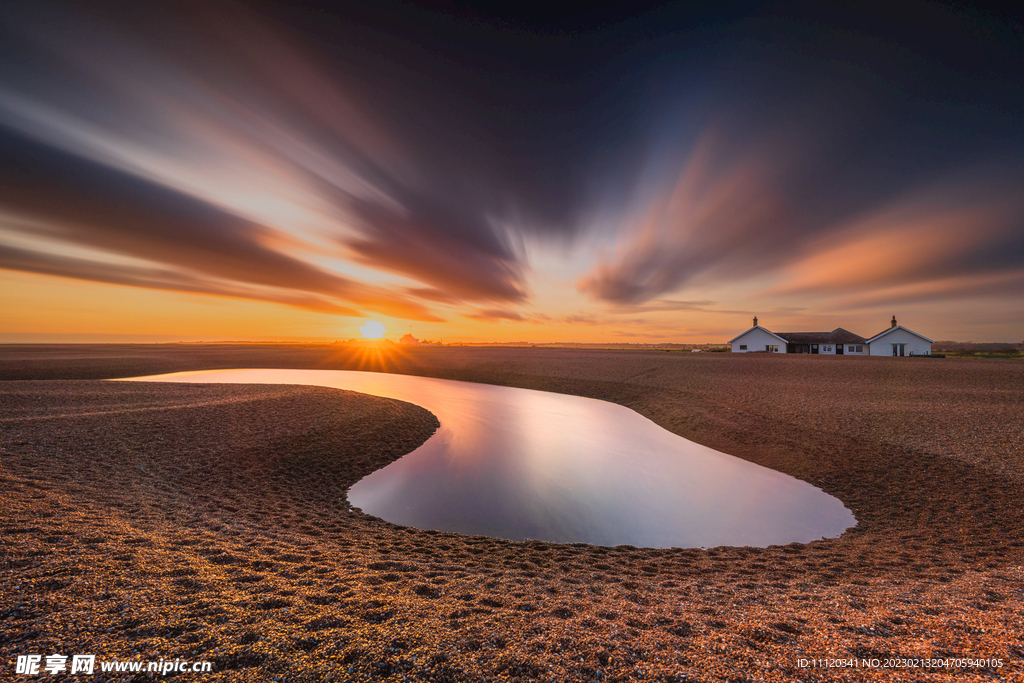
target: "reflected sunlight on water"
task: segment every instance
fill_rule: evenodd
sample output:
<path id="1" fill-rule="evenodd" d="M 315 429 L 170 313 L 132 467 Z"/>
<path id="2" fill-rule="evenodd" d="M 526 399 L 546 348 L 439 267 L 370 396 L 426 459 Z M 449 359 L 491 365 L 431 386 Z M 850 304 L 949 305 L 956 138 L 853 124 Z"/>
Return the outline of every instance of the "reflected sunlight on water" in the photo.
<path id="1" fill-rule="evenodd" d="M 628 408 L 603 401 L 546 392 L 412 376 L 352 371 L 254 369 L 189 372 L 139 378 L 133 380 L 182 382 L 303 384 L 339 388 L 411 402 L 430 410 L 442 427 L 420 448 L 355 483 L 348 496 L 352 505 L 396 524 L 512 539 L 653 547 L 767 546 L 837 536 L 857 521 L 839 500 L 798 479 L 710 449 L 673 434 Z"/>

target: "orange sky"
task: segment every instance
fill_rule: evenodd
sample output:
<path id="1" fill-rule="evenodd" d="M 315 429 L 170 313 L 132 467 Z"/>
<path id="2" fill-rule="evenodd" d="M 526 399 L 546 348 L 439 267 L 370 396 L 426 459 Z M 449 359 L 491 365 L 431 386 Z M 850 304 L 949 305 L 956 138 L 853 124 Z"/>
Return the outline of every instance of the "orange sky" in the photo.
<path id="1" fill-rule="evenodd" d="M 462 320 L 440 323 L 417 322 L 384 316 L 344 317 L 308 311 L 293 307 L 217 296 L 151 290 L 0 270 L 0 288 L 6 293 L 0 304 L 0 318 L 4 319 L 0 342 L 160 342 L 183 341 L 331 341 L 361 337 L 358 328 L 368 320 L 379 320 L 388 328 L 385 337 L 395 340 L 410 331 L 418 338 L 449 342 L 552 341 L 599 343 L 723 343 L 751 325 L 748 312 L 648 311 L 630 315 L 598 314 L 571 320 L 495 321 Z M 951 325 L 948 304 L 931 301 L 897 313 L 901 323 L 935 339 L 1020 341 L 1001 338 L 1024 314 L 1020 309 L 1006 311 L 1005 318 L 992 321 L 990 312 L 961 310 L 962 318 Z M 758 312 L 760 325 L 779 331 L 829 330 L 842 326 L 866 337 L 886 329 L 889 311 L 881 308 L 859 313 L 807 314 L 802 311 L 774 310 L 768 305 Z"/>

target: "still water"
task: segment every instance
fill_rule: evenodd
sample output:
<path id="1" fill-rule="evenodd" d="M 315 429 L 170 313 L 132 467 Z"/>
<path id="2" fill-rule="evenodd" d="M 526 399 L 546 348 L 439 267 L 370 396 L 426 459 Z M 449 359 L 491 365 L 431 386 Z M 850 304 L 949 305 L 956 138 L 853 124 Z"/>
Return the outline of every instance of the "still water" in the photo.
<path id="1" fill-rule="evenodd" d="M 355 483 L 348 500 L 365 512 L 402 525 L 519 540 L 655 547 L 769 546 L 838 536 L 857 521 L 839 500 L 800 480 L 719 452 L 674 435 L 630 409 L 604 401 L 545 392 L 423 377 L 351 371 L 264 369 L 195 371 L 132 379 L 137 381 L 298 384 L 332 387 L 406 401 L 426 408 L 438 418 L 441 428 L 418 449 Z"/>

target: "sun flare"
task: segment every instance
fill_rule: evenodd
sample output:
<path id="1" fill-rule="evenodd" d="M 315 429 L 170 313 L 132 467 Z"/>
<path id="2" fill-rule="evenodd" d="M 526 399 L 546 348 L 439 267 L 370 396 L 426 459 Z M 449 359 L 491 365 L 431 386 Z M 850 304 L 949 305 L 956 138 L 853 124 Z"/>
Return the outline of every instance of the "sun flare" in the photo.
<path id="1" fill-rule="evenodd" d="M 382 338 L 386 331 L 385 326 L 380 322 L 370 320 L 358 328 L 363 337 L 367 339 L 378 339 Z"/>

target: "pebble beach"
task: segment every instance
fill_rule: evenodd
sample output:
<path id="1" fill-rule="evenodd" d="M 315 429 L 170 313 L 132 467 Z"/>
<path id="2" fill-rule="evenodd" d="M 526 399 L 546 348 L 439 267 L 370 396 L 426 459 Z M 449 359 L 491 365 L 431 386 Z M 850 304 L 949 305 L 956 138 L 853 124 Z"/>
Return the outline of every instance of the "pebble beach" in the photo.
<path id="1" fill-rule="evenodd" d="M 101 659 L 210 661 L 213 673 L 178 673 L 180 680 L 377 681 L 1024 681 L 1024 362 L 1010 360 L 696 354 L 650 350 L 414 347 L 371 353 L 356 345 L 217 345 L 3 346 L 0 356 L 0 679 L 13 679 L 18 654 L 95 653 Z M 396 526 L 350 507 L 345 493 L 357 480 L 421 445 L 439 426 L 433 414 L 409 403 L 318 387 L 122 383 L 104 379 L 229 366 L 369 370 L 489 383 L 592 397 L 625 405 L 680 436 L 807 481 L 844 502 L 859 522 L 839 538 L 765 548 L 653 549 L 508 541 Z M 81 680 L 124 680 L 128 677 L 97 673 Z"/>

